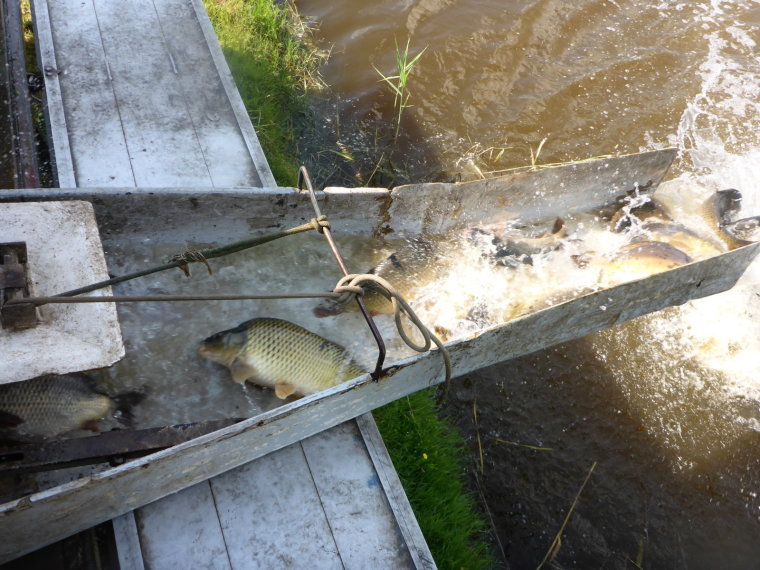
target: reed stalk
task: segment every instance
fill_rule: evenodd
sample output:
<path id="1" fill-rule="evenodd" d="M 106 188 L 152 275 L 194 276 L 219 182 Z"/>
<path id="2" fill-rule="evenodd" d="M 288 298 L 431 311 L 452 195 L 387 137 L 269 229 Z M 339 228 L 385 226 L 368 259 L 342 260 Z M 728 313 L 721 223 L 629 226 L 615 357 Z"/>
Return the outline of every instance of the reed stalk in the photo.
<path id="1" fill-rule="evenodd" d="M 395 57 L 397 74 L 388 76 L 374 66 L 375 71 L 380 75 L 382 81 L 386 83 L 394 94 L 394 108 L 396 111 L 396 126 L 394 140 L 398 138 L 402 116 L 405 109 L 411 106 L 408 102 L 411 95 L 407 89 L 412 70 L 428 47 L 423 48 L 417 55 L 410 59 L 409 55 L 410 39 L 409 37 L 402 52 L 396 39 L 395 41 Z"/>

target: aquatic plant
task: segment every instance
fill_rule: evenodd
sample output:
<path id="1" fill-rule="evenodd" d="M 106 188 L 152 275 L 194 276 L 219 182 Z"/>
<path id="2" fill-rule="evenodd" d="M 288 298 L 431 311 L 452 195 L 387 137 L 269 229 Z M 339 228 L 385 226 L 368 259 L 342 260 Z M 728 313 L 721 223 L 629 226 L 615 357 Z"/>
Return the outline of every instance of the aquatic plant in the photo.
<path id="1" fill-rule="evenodd" d="M 414 67 L 427 48 L 427 46 L 420 51 L 417 55 L 409 59 L 410 38 L 408 38 L 403 52 L 402 52 L 396 39 L 394 39 L 395 45 L 395 57 L 397 74 L 388 76 L 384 74 L 380 70 L 373 66 L 375 70 L 380 76 L 382 81 L 386 83 L 394 94 L 394 109 L 396 109 L 396 127 L 394 139 L 398 139 L 402 115 L 405 109 L 409 107 L 408 101 L 411 95 L 407 89 L 411 73 Z"/>

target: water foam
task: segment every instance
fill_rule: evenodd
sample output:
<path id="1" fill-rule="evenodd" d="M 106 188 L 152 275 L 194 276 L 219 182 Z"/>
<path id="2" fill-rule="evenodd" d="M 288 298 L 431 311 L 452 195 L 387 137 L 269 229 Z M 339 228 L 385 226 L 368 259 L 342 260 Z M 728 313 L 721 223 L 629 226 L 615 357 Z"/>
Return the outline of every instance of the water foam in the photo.
<path id="1" fill-rule="evenodd" d="M 662 185 L 659 192 L 678 197 L 682 212 L 693 221 L 698 218 L 697 206 L 716 190 L 737 187 L 743 195 L 740 217 L 760 215 L 760 140 L 757 134 L 760 127 L 760 66 L 755 55 L 757 30 L 743 20 L 747 3 L 716 1 L 701 16 L 709 48 L 699 69 L 701 89 L 685 107 L 677 131 L 668 142 L 679 149 L 676 178 Z M 757 377 L 760 361 L 760 262 L 755 261 L 732 290 L 708 298 L 692 301 L 681 307 L 647 319 L 647 331 L 655 340 L 648 350 L 647 358 L 668 364 L 658 368 L 657 377 L 650 378 L 645 389 L 652 398 L 672 390 L 678 402 L 687 402 L 689 390 L 698 390 L 706 382 L 709 386 L 709 398 L 700 401 L 707 416 L 720 407 L 730 412 L 720 418 L 731 425 L 712 423 L 713 433 L 706 430 L 700 443 L 702 453 L 727 445 L 729 440 L 747 430 L 756 430 L 760 408 L 760 382 Z M 697 362 L 698 368 L 688 377 L 680 373 L 684 361 Z M 691 464 L 691 460 L 681 453 L 681 467 Z M 674 447 L 679 445 L 670 435 L 664 434 Z M 663 339 L 678 340 L 673 347 Z"/>

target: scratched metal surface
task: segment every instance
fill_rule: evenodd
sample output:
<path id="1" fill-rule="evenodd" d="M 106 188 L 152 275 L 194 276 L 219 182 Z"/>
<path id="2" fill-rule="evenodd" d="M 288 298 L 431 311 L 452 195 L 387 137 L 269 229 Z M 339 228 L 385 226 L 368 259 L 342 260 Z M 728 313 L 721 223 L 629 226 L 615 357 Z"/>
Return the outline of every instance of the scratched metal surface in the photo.
<path id="1" fill-rule="evenodd" d="M 282 448 L 405 395 L 441 381 L 441 360 L 435 352 L 399 360 L 391 366 L 388 375 L 377 384 L 365 376 L 324 392 L 256 414 L 249 420 L 178 446 L 91 476 L 4 505 L 0 545 L 13 545 L 14 554 L 123 513 Z M 621 323 L 636 316 L 730 288 L 757 253 L 757 243 L 700 262 L 584 296 L 473 334 L 450 344 L 455 376 Z M 95 206 L 109 263 L 125 263 L 113 257 L 114 250 L 141 243 L 159 227 L 159 235 L 173 235 L 189 243 L 215 243 L 302 222 L 312 216 L 307 197 L 291 189 L 272 189 L 256 194 L 242 190 L 195 191 L 191 190 L 156 191 L 152 197 L 132 190 L 48 191 L 45 199 L 73 198 L 90 199 Z M 324 209 L 344 243 L 377 240 L 396 228 L 415 228 L 422 211 L 429 212 L 430 197 L 421 192 L 418 206 L 398 208 L 392 192 L 376 189 L 360 191 L 332 190 L 320 195 Z M 463 201 L 470 188 L 462 183 L 436 195 L 435 207 L 444 213 Z M 510 194 L 511 177 L 489 183 L 491 195 Z M 10 192 L 8 200 L 43 198 L 39 193 Z M 350 254 L 350 268 L 362 264 L 362 247 Z M 599 187 L 598 165 L 588 166 L 593 189 Z M 605 159 L 610 172 L 617 172 L 616 163 L 625 163 L 629 158 Z M 618 195 L 622 187 L 611 183 L 609 196 Z M 0 552 L 0 558 L 11 556 L 10 547 Z M 285 265 L 297 264 L 297 258 L 285 258 Z M 342 334 L 355 335 L 357 329 L 348 327 Z M 659 175 L 665 174 L 661 163 L 655 162 Z M 641 173 L 641 184 L 646 184 L 649 173 Z M 39 520 L 50 522 L 40 530 Z M 23 529 L 36 528 L 34 536 Z M 493 207 L 488 208 L 489 215 L 497 213 Z"/>

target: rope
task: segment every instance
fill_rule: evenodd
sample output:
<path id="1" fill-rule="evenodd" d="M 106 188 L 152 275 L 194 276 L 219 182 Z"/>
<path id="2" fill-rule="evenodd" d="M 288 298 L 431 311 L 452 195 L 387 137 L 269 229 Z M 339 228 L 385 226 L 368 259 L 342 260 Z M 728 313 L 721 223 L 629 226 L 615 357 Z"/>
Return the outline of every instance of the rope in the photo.
<path id="1" fill-rule="evenodd" d="M 99 282 L 80 288 L 60 293 L 56 296 L 66 297 L 79 295 L 137 278 L 173 268 L 181 268 L 189 276 L 188 264 L 194 262 L 201 262 L 205 264 L 210 272 L 211 270 L 206 260 L 227 255 L 288 236 L 307 231 L 314 230 L 320 231 L 329 226 L 326 216 L 322 215 L 302 225 L 276 232 L 243 240 L 219 247 L 197 251 L 187 251 L 174 257 L 166 263 L 118 277 Z"/>
<path id="2" fill-rule="evenodd" d="M 332 292 L 341 294 L 334 302 L 341 304 L 347 303 L 364 293 L 365 287 L 370 286 L 391 301 L 396 327 L 399 335 L 409 348 L 420 353 L 429 351 L 433 343 L 437 346 L 444 361 L 445 375 L 442 392 L 437 399 L 438 407 L 447 399 L 452 371 L 450 356 L 442 341 L 425 326 L 405 299 L 403 299 L 389 282 L 375 274 L 350 274 L 342 277 Z M 418 331 L 424 340 L 422 344 L 415 343 L 407 333 L 401 319 L 403 313 Z"/>

